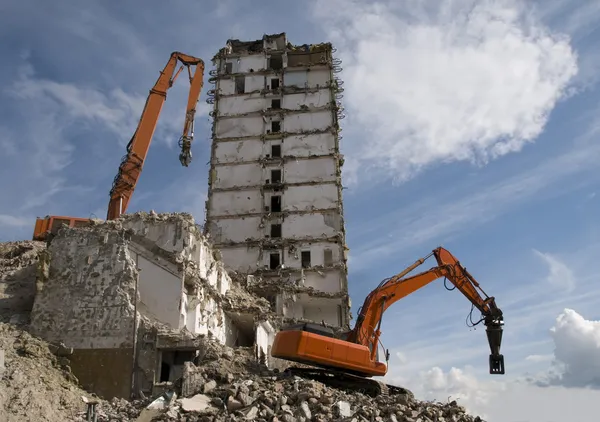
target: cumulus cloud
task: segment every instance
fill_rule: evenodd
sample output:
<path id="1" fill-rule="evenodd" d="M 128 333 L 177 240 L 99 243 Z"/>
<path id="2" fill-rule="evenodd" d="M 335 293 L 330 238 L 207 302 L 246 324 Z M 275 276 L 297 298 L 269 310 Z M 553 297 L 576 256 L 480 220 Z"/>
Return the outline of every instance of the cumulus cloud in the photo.
<path id="1" fill-rule="evenodd" d="M 572 270 L 561 260 L 557 257 L 548 253 L 543 253 L 534 249 L 534 253 L 547 264 L 549 272 L 546 279 L 549 284 L 567 291 L 571 291 L 575 288 L 576 282 L 575 276 Z"/>
<path id="2" fill-rule="evenodd" d="M 492 393 L 492 388 L 483 389 L 477 378 L 468 367 L 466 370 L 453 367 L 446 373 L 440 367 L 435 367 L 420 375 L 423 383 L 422 386 L 426 399 L 432 399 L 443 400 L 449 398 L 464 402 L 469 403 L 471 407 L 478 408 L 487 403 Z"/>
<path id="3" fill-rule="evenodd" d="M 600 321 L 587 320 L 575 311 L 571 309 L 565 309 L 557 318 L 555 323 L 550 332 L 555 345 L 554 356 L 554 366 L 547 379 L 537 383 L 541 385 L 560 385 L 568 387 L 587 387 L 600 388 Z"/>
<path id="4" fill-rule="evenodd" d="M 368 141 L 360 136 L 360 143 L 350 147 L 352 154 L 365 164 L 389 171 L 401 180 L 411 177 L 418 170 L 435 162 L 468 161 L 481 164 L 503 155 L 521 150 L 525 144 L 532 141 L 542 132 L 551 110 L 566 92 L 569 83 L 577 72 L 577 58 L 565 36 L 552 33 L 527 12 L 524 2 L 513 0 L 491 1 L 441 1 L 435 10 L 427 9 L 427 3 L 412 1 L 410 7 L 396 5 L 391 2 L 344 2 L 324 0 L 315 2 L 315 14 L 326 24 L 325 29 L 336 46 L 343 61 L 344 103 L 352 119 L 369 134 Z"/>

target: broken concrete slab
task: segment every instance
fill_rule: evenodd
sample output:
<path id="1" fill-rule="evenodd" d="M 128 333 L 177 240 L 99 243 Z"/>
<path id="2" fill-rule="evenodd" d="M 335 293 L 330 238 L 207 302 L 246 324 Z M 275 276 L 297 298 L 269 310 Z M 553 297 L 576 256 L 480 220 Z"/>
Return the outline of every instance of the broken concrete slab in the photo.
<path id="1" fill-rule="evenodd" d="M 211 413 L 219 410 L 211 404 L 211 397 L 204 394 L 198 394 L 190 398 L 184 398 L 179 400 L 181 407 L 184 412 L 196 412 Z"/>

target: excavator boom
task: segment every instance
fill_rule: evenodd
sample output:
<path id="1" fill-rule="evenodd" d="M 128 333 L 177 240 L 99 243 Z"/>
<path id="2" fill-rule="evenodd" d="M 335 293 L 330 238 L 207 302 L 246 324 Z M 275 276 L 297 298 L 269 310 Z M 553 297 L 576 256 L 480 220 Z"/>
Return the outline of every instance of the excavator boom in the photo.
<path id="1" fill-rule="evenodd" d="M 194 135 L 194 120 L 197 104 L 203 84 L 204 63 L 201 59 L 178 52 L 173 52 L 169 60 L 149 94 L 137 128 L 127 146 L 127 151 L 121 162 L 110 192 L 110 197 L 107 213 L 107 220 L 116 219 L 127 210 L 129 202 L 137 184 L 148 152 L 167 93 L 183 69 L 186 68 L 190 82 L 190 86 L 183 130 L 179 143 L 181 150 L 179 157 L 181 164 L 187 167 L 192 160 L 191 145 Z M 63 225 L 73 227 L 90 223 L 90 219 L 58 216 L 47 216 L 43 218 L 37 218 L 34 230 L 33 240 L 50 240 Z M 175 73 L 178 62 L 182 63 L 180 69 Z"/>
<path id="2" fill-rule="evenodd" d="M 178 52 L 173 52 L 168 62 L 148 96 L 142 115 L 137 128 L 127 147 L 127 153 L 123 158 L 111 189 L 107 215 L 107 220 L 115 219 L 126 212 L 131 197 L 139 179 L 148 151 L 168 90 L 173 84 L 184 66 L 187 68 L 191 86 L 190 88 L 183 132 L 179 144 L 181 148 L 180 160 L 181 164 L 187 167 L 191 161 L 191 142 L 193 138 L 193 126 L 196 107 L 203 83 L 204 62 L 200 59 Z M 182 62 L 182 68 L 174 75 L 178 62 Z M 191 65 L 196 67 L 194 73 L 190 70 Z"/>
<path id="3" fill-rule="evenodd" d="M 482 317 L 477 323 L 484 322 L 490 350 L 490 374 L 505 374 L 504 359 L 500 352 L 503 329 L 503 313 L 496 305 L 494 297 L 489 297 L 481 288 L 479 284 L 451 253 L 443 248 L 439 247 L 426 257 L 420 259 L 400 273 L 383 281 L 366 298 L 360 310 L 355 327 L 349 332 L 336 336 L 332 330 L 317 324 L 303 324 L 287 327 L 277 333 L 272 347 L 271 356 L 323 368 L 329 371 L 339 371 L 361 377 L 384 376 L 387 372 L 387 364 L 379 361 L 377 354 L 381 332 L 380 329 L 384 312 L 393 304 L 437 279 L 443 277 L 450 281 L 481 313 Z M 407 275 L 432 256 L 436 257 L 437 265 L 426 271 L 411 276 Z M 386 353 L 386 363 L 389 359 L 389 353 Z"/>

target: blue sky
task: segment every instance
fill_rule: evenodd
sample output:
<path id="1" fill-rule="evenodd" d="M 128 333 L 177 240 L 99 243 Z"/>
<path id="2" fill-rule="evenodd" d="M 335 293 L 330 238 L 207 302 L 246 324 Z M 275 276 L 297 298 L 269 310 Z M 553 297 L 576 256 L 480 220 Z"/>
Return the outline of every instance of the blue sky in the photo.
<path id="1" fill-rule="evenodd" d="M 393 306 L 385 316 L 383 343 L 392 351 L 389 378 L 410 387 L 422 397 L 444 400 L 451 395 L 494 421 L 584 420 L 600 397 L 600 322 L 598 276 L 595 259 L 600 251 L 600 171 L 600 93 L 599 89 L 600 5 L 597 1 L 549 0 L 542 3 L 511 1 L 410 1 L 401 9 L 392 2 L 283 1 L 145 1 L 143 8 L 129 2 L 7 1 L 0 6 L 1 53 L 7 65 L 0 67 L 0 176 L 5 183 L 0 189 L 0 240 L 30 239 L 35 217 L 51 214 L 104 217 L 111 183 L 151 87 L 172 51 L 178 50 L 204 59 L 209 70 L 212 56 L 229 38 L 258 39 L 264 34 L 286 31 L 292 44 L 333 41 L 343 62 L 345 120 L 343 137 L 346 230 L 350 256 L 350 291 L 355 309 L 380 280 L 398 272 L 440 244 L 451 250 L 497 301 L 506 316 L 504 351 L 508 373 L 505 377 L 487 376 L 487 346 L 483 329 L 472 331 L 464 324 L 470 307 L 466 298 L 436 282 Z M 202 222 L 207 182 L 210 131 L 205 86 L 197 115 L 193 165 L 184 169 L 178 162 L 177 142 L 183 122 L 187 86 L 183 78 L 170 92 L 140 181 L 128 210 L 190 211 Z M 563 405 L 546 409 L 550 416 L 541 415 L 538 403 L 553 403 L 557 397 Z M 584 407 L 575 414 L 563 403 L 566 397 Z"/>

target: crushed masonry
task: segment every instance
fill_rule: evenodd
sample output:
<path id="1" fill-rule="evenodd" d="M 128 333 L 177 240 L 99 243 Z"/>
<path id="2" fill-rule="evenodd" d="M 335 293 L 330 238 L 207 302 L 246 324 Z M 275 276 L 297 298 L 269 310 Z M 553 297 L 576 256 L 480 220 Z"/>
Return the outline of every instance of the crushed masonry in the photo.
<path id="1" fill-rule="evenodd" d="M 0 375 L 0 420 L 11 422 L 31 420 L 53 422 L 86 421 L 87 403 L 94 403 L 98 422 L 113 421 L 237 421 L 245 420 L 266 421 L 320 421 L 475 422 L 483 422 L 481 418 L 468 415 L 465 409 L 455 401 L 443 403 L 417 401 L 411 393 L 373 398 L 359 393 L 352 393 L 331 388 L 319 382 L 275 372 L 257 362 L 249 348 L 231 348 L 209 340 L 202 355 L 194 363 L 186 362 L 179 380 L 166 391 L 132 401 L 116 398 L 108 401 L 96 397 L 81 389 L 70 370 L 68 357 L 56 357 L 46 343 L 8 324 L 0 323 L 0 349 L 6 350 L 6 372 Z"/>

